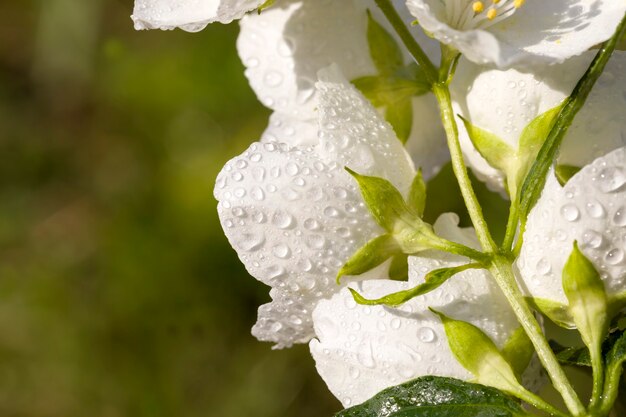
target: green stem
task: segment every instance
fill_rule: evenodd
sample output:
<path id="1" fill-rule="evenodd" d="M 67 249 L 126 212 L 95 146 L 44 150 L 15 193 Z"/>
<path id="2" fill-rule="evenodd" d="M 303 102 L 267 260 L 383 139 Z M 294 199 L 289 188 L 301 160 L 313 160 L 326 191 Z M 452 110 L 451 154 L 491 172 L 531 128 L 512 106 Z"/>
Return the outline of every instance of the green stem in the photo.
<path id="1" fill-rule="evenodd" d="M 516 234 L 519 217 L 519 205 L 517 201 L 511 201 L 505 235 L 501 248 L 506 253 L 511 251 Z"/>
<path id="2" fill-rule="evenodd" d="M 594 415 L 603 416 L 609 415 L 617 399 L 619 391 L 621 377 L 623 370 L 623 366 L 620 362 L 619 366 L 613 366 L 608 368 L 605 376 L 604 387 L 604 391 L 598 408 Z"/>
<path id="3" fill-rule="evenodd" d="M 604 361 L 602 355 L 602 350 L 601 343 L 598 343 L 598 346 L 594 346 L 590 351 L 591 363 L 592 363 L 593 383 L 592 394 L 589 408 L 592 410 L 598 407 L 602 400 L 604 380 Z"/>
<path id="4" fill-rule="evenodd" d="M 440 110 L 440 114 L 446 134 L 450 153 L 453 171 L 459 184 L 462 195 L 483 250 L 487 252 L 495 252 L 496 246 L 491 236 L 480 205 L 473 189 L 464 161 L 458 136 L 458 128 L 454 116 L 449 90 L 445 83 L 438 83 L 433 86 L 434 94 L 439 104 Z"/>
<path id="5" fill-rule="evenodd" d="M 543 400 L 543 399 L 536 395 L 526 390 L 525 390 L 515 393 L 515 396 L 536 408 L 536 409 L 541 410 L 546 412 L 552 416 L 564 417 L 568 417 L 568 415 L 557 409 Z"/>
<path id="6" fill-rule="evenodd" d="M 438 236 L 436 241 L 432 241 L 430 242 L 433 249 L 442 251 L 462 256 L 472 259 L 485 266 L 489 264 L 491 258 L 490 255 L 484 253 L 464 245 L 439 237 Z"/>
<path id="7" fill-rule="evenodd" d="M 551 379 L 554 387 L 562 396 L 569 411 L 575 416 L 582 416 L 586 414 L 585 408 L 575 392 L 543 334 L 541 327 L 537 321 L 525 300 L 523 294 L 518 287 L 510 261 L 502 256 L 495 255 L 489 270 L 493 276 L 509 302 L 515 314 L 534 346 L 540 360 Z"/>
<path id="8" fill-rule="evenodd" d="M 388 20 L 407 48 L 409 52 L 423 69 L 430 84 L 437 82 L 437 69 L 423 50 L 414 38 L 413 34 L 409 31 L 405 24 L 393 5 L 391 0 L 375 0 L 377 5 Z"/>

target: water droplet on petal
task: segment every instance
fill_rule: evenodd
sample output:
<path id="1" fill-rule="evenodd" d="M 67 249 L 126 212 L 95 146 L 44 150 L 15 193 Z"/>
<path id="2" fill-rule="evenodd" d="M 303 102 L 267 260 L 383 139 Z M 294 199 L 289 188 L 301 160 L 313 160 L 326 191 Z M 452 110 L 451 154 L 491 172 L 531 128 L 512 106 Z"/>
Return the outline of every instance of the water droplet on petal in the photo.
<path id="1" fill-rule="evenodd" d="M 428 327 L 423 327 L 418 330 L 418 336 L 419 340 L 425 343 L 431 343 L 435 341 L 436 339 L 436 334 L 433 329 L 432 329 Z"/>

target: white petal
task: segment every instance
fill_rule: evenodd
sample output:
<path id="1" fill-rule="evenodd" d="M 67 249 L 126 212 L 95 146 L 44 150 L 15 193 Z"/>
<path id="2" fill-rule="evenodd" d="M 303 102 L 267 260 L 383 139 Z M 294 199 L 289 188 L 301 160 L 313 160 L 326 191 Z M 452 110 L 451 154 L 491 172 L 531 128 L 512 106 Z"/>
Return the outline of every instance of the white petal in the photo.
<path id="1" fill-rule="evenodd" d="M 512 312 L 498 290 L 491 282 L 485 271 L 467 271 L 458 275 L 438 289 L 424 296 L 413 299 L 397 309 L 380 306 L 362 306 L 356 304 L 348 290 L 344 289 L 329 300 L 321 301 L 313 313 L 313 317 L 317 338 L 311 341 L 310 346 L 318 371 L 336 397 L 346 406 L 361 403 L 383 389 L 423 375 L 438 375 L 468 380 L 473 376 L 458 363 L 451 352 L 440 320 L 428 310 L 429 305 L 452 317 L 467 321 L 481 328 L 501 347 L 512 332 L 519 326 Z M 410 257 L 410 282 L 406 283 L 386 280 L 364 281 L 350 285 L 368 298 L 380 297 L 390 293 L 407 289 L 422 281 L 426 270 L 454 265 L 459 263 Z M 455 231 L 455 235 L 465 235 L 464 231 Z"/>
<path id="2" fill-rule="evenodd" d="M 519 136 L 526 125 L 537 116 L 561 103 L 570 93 L 594 57 L 595 52 L 589 52 L 569 60 L 563 64 L 543 67 L 532 73 L 527 73 L 514 70 L 501 71 L 477 66 L 465 61 L 460 62 L 452 88 L 456 111 L 475 125 L 494 133 L 514 148 L 518 146 Z M 601 155 L 626 144 L 626 123 L 623 116 L 623 109 L 626 104 L 626 52 L 616 51 L 608 64 L 606 69 L 594 87 L 584 107 L 576 116 L 561 147 L 559 163 L 582 167 Z M 492 189 L 502 189 L 502 174 L 488 164 L 473 147 L 463 126 L 459 121 L 460 139 L 468 164 L 480 178 L 486 180 Z"/>
<path id="3" fill-rule="evenodd" d="M 218 212 L 226 235 L 251 275 L 274 288 L 275 300 L 272 307 L 262 307 L 262 322 L 257 327 L 266 331 L 256 331 L 256 336 L 263 340 L 273 340 L 281 347 L 308 340 L 313 333 L 309 316 L 317 300 L 329 296 L 338 290 L 335 279 L 338 270 L 355 251 L 383 231 L 374 222 L 364 205 L 354 179 L 335 163 L 321 160 L 310 150 L 288 149 L 286 145 L 254 143 L 246 152 L 227 163 L 217 179 L 215 196 L 219 201 Z M 268 322 L 267 317 L 273 317 L 280 325 Z M 276 313 L 267 312 L 267 308 L 274 309 Z M 289 315 L 279 313 L 288 310 Z M 293 319 L 292 314 L 296 314 L 297 320 Z"/>
<path id="4" fill-rule="evenodd" d="M 359 173 L 388 179 L 403 193 L 407 193 L 415 174 L 415 169 L 408 153 L 397 138 L 393 129 L 379 114 L 369 101 L 344 78 L 337 67 L 333 66 L 320 72 L 320 81 L 316 84 L 319 94 L 320 154 L 335 161 L 340 165 L 349 167 Z"/>
<path id="5" fill-rule="evenodd" d="M 415 166 L 422 168 L 423 174 L 425 179 L 429 179 L 438 173 L 441 167 L 450 160 L 450 156 L 447 146 L 446 138 L 440 118 L 438 107 L 434 96 L 430 94 L 412 98 L 413 110 L 413 124 L 411 132 L 406 144 L 406 147 L 414 162 Z"/>
<path id="6" fill-rule="evenodd" d="M 155 29 L 170 30 L 178 27 L 186 31 L 195 32 L 203 29 L 208 24 L 214 22 L 228 23 L 235 19 L 239 19 L 247 12 L 260 6 L 265 0 L 136 0 L 132 17 L 135 24 L 135 29 L 139 30 L 148 29 Z"/>
<path id="7" fill-rule="evenodd" d="M 318 136 L 318 122 L 317 117 L 309 119 L 302 119 L 294 118 L 279 112 L 274 112 L 270 117 L 268 125 L 261 138 L 261 142 L 272 142 L 287 143 L 292 146 L 304 147 L 317 145 L 319 141 Z"/>
<path id="8" fill-rule="evenodd" d="M 241 32 L 237 42 L 239 54 L 246 68 L 245 74 L 261 102 L 269 108 L 295 118 L 310 118 L 316 105 L 314 84 L 319 70 L 333 63 L 338 64 L 349 79 L 376 72 L 369 54 L 366 37 L 367 19 L 364 7 L 357 2 L 350 0 L 330 3 L 319 1 L 288 1 L 279 3 L 259 15 L 251 14 L 241 20 Z"/>
<path id="9" fill-rule="evenodd" d="M 626 10 L 626 2 L 609 0 L 559 0 L 527 2 L 509 17 L 487 27 L 465 24 L 459 17 L 461 13 L 453 8 L 448 8 L 439 0 L 408 0 L 407 5 L 422 27 L 442 42 L 450 45 L 462 52 L 467 59 L 480 64 L 492 63 L 501 68 L 506 68 L 514 65 L 527 67 L 535 63 L 551 64 L 563 62 L 571 57 L 579 55 L 595 45 L 604 41 L 612 35 Z M 469 1 L 462 6 L 465 14 L 473 16 Z"/>
<path id="10" fill-rule="evenodd" d="M 366 35 L 367 27 L 366 9 L 370 8 L 376 21 L 387 27 L 390 33 L 394 33 L 372 0 L 345 0 L 331 4 L 323 1 L 297 1 L 293 0 L 280 3 L 258 15 L 252 13 L 241 20 L 241 33 L 237 42 L 239 54 L 246 68 L 245 73 L 253 89 L 262 103 L 279 114 L 282 125 L 291 126 L 290 131 L 296 130 L 296 126 L 306 125 L 314 119 L 319 97 L 314 86 L 318 71 L 332 64 L 337 65 L 348 80 L 378 73 L 371 59 Z M 438 110 L 433 97 L 429 94 L 413 98 L 413 128 L 407 145 L 417 165 L 422 166 L 426 177 L 430 177 L 449 159 L 443 130 L 438 120 Z M 419 28 L 410 28 L 436 62 L 439 56 L 439 44 L 424 36 Z M 282 134 L 281 141 L 294 145 L 302 144 L 300 137 Z M 267 131 L 271 137 L 278 137 L 280 132 L 275 132 L 272 119 Z M 408 15 L 405 5 L 399 2 L 399 10 L 404 16 Z M 408 54 L 405 58 L 407 63 L 412 62 Z"/>
<path id="11" fill-rule="evenodd" d="M 560 186 L 553 175 L 550 176 L 541 197 L 529 216 L 522 249 L 517 263 L 523 280 L 523 284 L 531 296 L 558 301 L 564 303 L 566 299 L 561 284 L 562 269 L 573 248 L 574 240 L 578 241 L 580 249 L 594 264 L 602 275 L 608 294 L 614 294 L 624 291 L 626 276 L 626 151 L 624 147 L 603 156 L 584 168 L 567 182 L 564 188 Z"/>

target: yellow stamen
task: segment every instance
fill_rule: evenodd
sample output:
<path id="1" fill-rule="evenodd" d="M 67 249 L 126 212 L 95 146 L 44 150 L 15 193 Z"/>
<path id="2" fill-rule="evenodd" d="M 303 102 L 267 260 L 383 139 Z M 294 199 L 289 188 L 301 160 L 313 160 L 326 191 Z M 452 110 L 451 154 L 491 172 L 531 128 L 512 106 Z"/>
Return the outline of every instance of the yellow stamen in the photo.
<path id="1" fill-rule="evenodd" d="M 481 13 L 484 9 L 484 5 L 482 1 L 475 1 L 472 5 L 473 11 L 476 13 Z"/>
<path id="2" fill-rule="evenodd" d="M 492 0 L 493 5 L 494 4 L 498 4 L 501 0 Z"/>
<path id="3" fill-rule="evenodd" d="M 516 8 L 520 8 L 525 2 L 525 0 L 515 0 L 514 3 L 514 7 Z"/>
<path id="4" fill-rule="evenodd" d="M 487 18 L 490 20 L 492 20 L 496 18 L 497 14 L 497 10 L 493 8 L 492 8 L 488 10 L 487 14 Z"/>

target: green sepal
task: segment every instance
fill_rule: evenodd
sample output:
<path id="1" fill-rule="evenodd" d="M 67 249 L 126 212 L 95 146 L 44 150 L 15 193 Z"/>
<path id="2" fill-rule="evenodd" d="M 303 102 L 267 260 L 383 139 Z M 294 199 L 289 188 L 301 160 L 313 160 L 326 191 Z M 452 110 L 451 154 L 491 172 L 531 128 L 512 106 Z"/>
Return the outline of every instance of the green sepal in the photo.
<path id="1" fill-rule="evenodd" d="M 375 220 L 380 226 L 389 232 L 393 232 L 399 220 L 403 219 L 408 222 L 412 222 L 419 218 L 416 213 L 412 213 L 400 193 L 388 180 L 376 177 L 361 175 L 346 167 L 345 169 L 355 178 L 359 185 L 364 201 Z"/>
<path id="2" fill-rule="evenodd" d="M 594 266 L 579 249 L 576 240 L 573 245 L 573 249 L 563 269 L 562 283 L 564 291 L 569 303 L 569 312 L 585 344 L 593 354 L 599 354 L 602 342 L 608 330 L 608 298 L 600 275 Z"/>
<path id="3" fill-rule="evenodd" d="M 370 54 L 375 66 L 381 74 L 390 74 L 397 68 L 403 65 L 403 56 L 402 51 L 393 36 L 388 32 L 377 22 L 373 18 L 369 9 L 367 12 L 368 19 L 367 34 L 367 38 Z"/>
<path id="4" fill-rule="evenodd" d="M 365 76 L 357 78 L 351 81 L 356 88 L 376 107 L 383 107 L 391 105 L 395 103 L 408 100 L 412 97 L 422 95 L 429 91 L 423 85 L 419 79 L 415 79 L 397 76 L 388 76 L 377 75 L 373 76 Z"/>
<path id="5" fill-rule="evenodd" d="M 404 254 L 398 254 L 393 257 L 390 265 L 389 272 L 389 279 L 397 281 L 408 281 L 408 255 Z"/>
<path id="6" fill-rule="evenodd" d="M 267 0 L 257 8 L 257 13 L 260 14 L 261 14 L 261 12 L 270 7 L 274 4 L 276 0 Z"/>
<path id="7" fill-rule="evenodd" d="M 570 165 L 556 165 L 555 170 L 555 174 L 557 179 L 561 186 L 564 186 L 572 177 L 578 173 L 582 168 Z"/>
<path id="8" fill-rule="evenodd" d="M 407 142 L 411 132 L 413 120 L 413 112 L 412 103 L 410 98 L 404 99 L 388 105 L 385 111 L 385 120 L 391 125 L 399 140 L 404 144 Z"/>
<path id="9" fill-rule="evenodd" d="M 427 186 L 424 180 L 421 167 L 416 174 L 412 182 L 407 202 L 410 208 L 414 210 L 420 218 L 422 217 L 425 209 L 427 193 Z"/>
<path id="10" fill-rule="evenodd" d="M 526 301 L 533 307 L 533 309 L 540 313 L 549 319 L 554 323 L 559 326 L 566 329 L 575 329 L 576 326 L 570 313 L 569 314 L 568 306 L 554 301 L 540 298 L 526 297 Z"/>
<path id="11" fill-rule="evenodd" d="M 508 393 L 517 394 L 526 390 L 518 382 L 515 372 L 491 339 L 479 328 L 469 323 L 451 318 L 431 308 L 432 312 L 439 316 L 444 326 L 450 349 L 459 363 L 476 377 L 476 382 L 502 390 Z"/>
<path id="12" fill-rule="evenodd" d="M 334 417 L 474 417 L 517 417 L 528 416 L 519 403 L 499 390 L 481 385 L 446 377 L 424 376 L 384 390 L 362 404 L 341 411 Z"/>
<path id="13" fill-rule="evenodd" d="M 501 352 L 506 361 L 510 364 L 519 379 L 528 366 L 535 352 L 533 345 L 530 339 L 523 328 L 524 327 L 519 327 L 509 338 L 506 342 Z"/>
<path id="14" fill-rule="evenodd" d="M 464 124 L 470 139 L 475 148 L 490 165 L 506 174 L 510 171 L 511 162 L 516 158 L 516 151 L 496 135 L 488 131 L 474 125 L 468 120 L 459 115 Z"/>
<path id="15" fill-rule="evenodd" d="M 432 291 L 436 289 L 449 279 L 456 274 L 471 268 L 477 268 L 482 267 L 478 264 L 467 264 L 455 267 L 443 268 L 430 271 L 425 277 L 425 282 L 415 287 L 408 290 L 401 291 L 387 295 L 377 299 L 367 299 L 360 295 L 357 291 L 350 289 L 354 299 L 358 304 L 365 305 L 384 305 L 392 307 L 396 307 L 416 297 Z"/>
<path id="16" fill-rule="evenodd" d="M 515 192 L 517 193 L 529 172 L 533 163 L 536 159 L 539 152 L 551 129 L 554 124 L 555 119 L 561 110 L 563 105 L 561 104 L 535 117 L 521 132 L 518 149 L 518 165 L 516 177 L 514 179 Z"/>
<path id="17" fill-rule="evenodd" d="M 378 266 L 393 256 L 400 253 L 400 249 L 396 241 L 391 235 L 386 234 L 377 237 L 371 240 L 358 250 L 342 267 L 339 271 L 336 278 L 338 284 L 343 276 L 352 276 L 362 274 Z"/>

